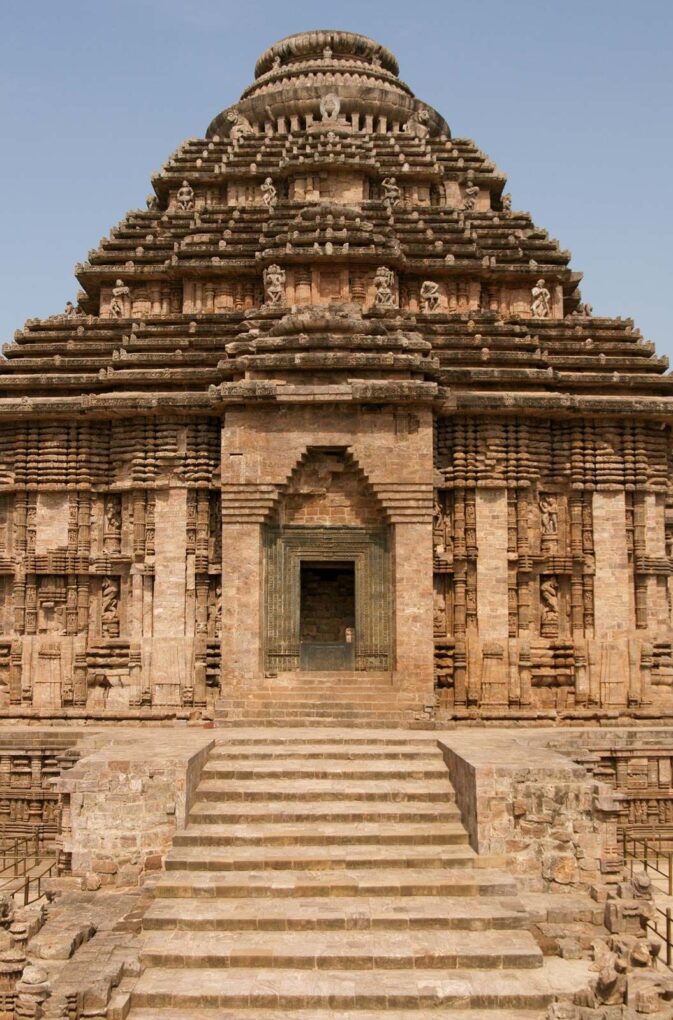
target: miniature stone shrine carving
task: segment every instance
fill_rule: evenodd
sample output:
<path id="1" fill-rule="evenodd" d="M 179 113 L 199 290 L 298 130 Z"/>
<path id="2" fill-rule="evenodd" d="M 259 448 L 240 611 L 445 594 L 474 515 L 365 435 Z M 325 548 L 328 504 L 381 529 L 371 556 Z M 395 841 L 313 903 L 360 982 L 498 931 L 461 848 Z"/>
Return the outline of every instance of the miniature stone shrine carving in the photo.
<path id="1" fill-rule="evenodd" d="M 277 203 L 278 197 L 276 188 L 274 185 L 271 177 L 267 177 L 260 186 L 264 203 L 269 212 L 273 212 Z"/>
<path id="2" fill-rule="evenodd" d="M 531 291 L 532 300 L 531 307 L 531 313 L 534 318 L 549 318 L 551 314 L 551 295 L 545 284 L 545 279 L 539 279 Z"/>
<path id="3" fill-rule="evenodd" d="M 112 291 L 112 297 L 109 308 L 111 317 L 115 318 L 126 317 L 129 313 L 128 304 L 130 300 L 130 288 L 124 284 L 121 279 L 117 279 L 114 287 Z"/>
<path id="4" fill-rule="evenodd" d="M 178 206 L 181 210 L 186 211 L 193 209 L 194 205 L 194 191 L 193 189 L 187 180 L 183 180 L 182 184 L 177 193 L 176 198 Z"/>
<path id="5" fill-rule="evenodd" d="M 394 176 L 388 176 L 382 180 L 383 198 L 383 203 L 389 212 L 399 204 L 401 197 L 401 190 Z"/>
<path id="6" fill-rule="evenodd" d="M 374 285 L 376 290 L 375 305 L 381 308 L 391 308 L 397 305 L 394 288 L 395 284 L 395 276 L 392 270 L 386 267 L 379 267 L 376 272 L 374 280 Z"/>
<path id="7" fill-rule="evenodd" d="M 284 304 L 286 273 L 280 266 L 273 264 L 264 270 L 265 299 L 267 304 L 276 306 Z"/>
<path id="8" fill-rule="evenodd" d="M 425 280 L 422 285 L 420 292 L 420 300 L 421 310 L 426 313 L 432 312 L 436 310 L 439 304 L 440 298 L 440 294 L 439 285 L 433 281 Z"/>

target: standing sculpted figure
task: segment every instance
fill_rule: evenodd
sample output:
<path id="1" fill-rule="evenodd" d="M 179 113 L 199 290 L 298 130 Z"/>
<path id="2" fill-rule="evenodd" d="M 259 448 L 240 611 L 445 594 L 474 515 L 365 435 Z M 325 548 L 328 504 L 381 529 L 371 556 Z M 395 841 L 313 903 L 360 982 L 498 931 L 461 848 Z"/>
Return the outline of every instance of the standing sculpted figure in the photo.
<path id="1" fill-rule="evenodd" d="M 394 288 L 395 277 L 393 271 L 385 267 L 379 267 L 376 272 L 374 279 L 374 285 L 376 289 L 375 306 L 383 308 L 396 307 Z"/>
<path id="2" fill-rule="evenodd" d="M 102 583 L 101 594 L 102 598 L 101 611 L 101 620 L 103 633 L 107 636 L 116 636 L 116 626 L 118 622 L 119 590 L 117 579 L 105 577 Z"/>
<path id="3" fill-rule="evenodd" d="M 284 302 L 284 291 L 286 276 L 285 270 L 275 264 L 264 269 L 265 302 L 270 305 L 282 305 Z"/>
<path id="4" fill-rule="evenodd" d="M 422 283 L 420 294 L 420 298 L 421 310 L 426 313 L 435 311 L 438 307 L 440 298 L 439 286 L 436 282 L 427 280 Z"/>
<path id="5" fill-rule="evenodd" d="M 261 185 L 261 189 L 263 200 L 269 212 L 273 212 L 278 200 L 277 194 L 277 190 L 274 185 L 271 177 L 267 177 Z"/>
<path id="6" fill-rule="evenodd" d="M 541 528 L 543 536 L 556 536 L 558 533 L 558 509 L 556 496 L 552 494 L 545 494 L 540 496 L 539 502 L 541 517 Z"/>
<path id="7" fill-rule="evenodd" d="M 473 181 L 468 181 L 468 182 L 465 188 L 463 206 L 464 210 L 471 211 L 475 209 L 477 199 L 480 189 Z"/>
<path id="8" fill-rule="evenodd" d="M 193 208 L 194 202 L 194 191 L 188 181 L 184 180 L 176 195 L 177 203 L 180 209 L 187 211 Z"/>
<path id="9" fill-rule="evenodd" d="M 110 316 L 117 318 L 123 317 L 125 313 L 125 308 L 126 302 L 130 297 L 130 291 L 129 287 L 125 285 L 121 279 L 117 279 L 114 287 L 112 291 L 112 297 L 109 308 Z"/>
<path id="10" fill-rule="evenodd" d="M 383 196 L 383 203 L 389 212 L 399 204 L 401 197 L 401 189 L 398 185 L 394 176 L 388 176 L 382 180 Z"/>
<path id="11" fill-rule="evenodd" d="M 542 581 L 540 588 L 543 621 L 549 623 L 557 623 L 559 618 L 558 607 L 558 582 L 556 577 L 551 576 Z"/>
<path id="12" fill-rule="evenodd" d="M 531 309 L 532 316 L 536 318 L 549 318 L 551 314 L 551 295 L 545 284 L 545 279 L 539 279 L 531 291 L 532 298 Z"/>
<path id="13" fill-rule="evenodd" d="M 64 316 L 69 319 L 77 317 L 78 311 L 75 305 L 71 301 L 67 301 L 65 307 Z"/>
<path id="14" fill-rule="evenodd" d="M 503 213 L 511 213 L 512 209 L 512 197 L 510 193 L 503 194 L 501 199 L 502 209 Z"/>

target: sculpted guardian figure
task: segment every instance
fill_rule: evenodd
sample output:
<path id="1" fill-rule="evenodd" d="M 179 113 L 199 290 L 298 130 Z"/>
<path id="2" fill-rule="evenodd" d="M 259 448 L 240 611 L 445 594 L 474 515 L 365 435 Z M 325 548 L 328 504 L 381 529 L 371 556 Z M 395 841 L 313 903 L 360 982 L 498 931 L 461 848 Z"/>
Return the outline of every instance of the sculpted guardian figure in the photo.
<path id="1" fill-rule="evenodd" d="M 547 288 L 544 279 L 539 279 L 531 291 L 532 298 L 531 313 L 534 318 L 538 318 L 545 319 L 550 317 L 551 313 L 551 296 L 550 292 Z"/>
<path id="2" fill-rule="evenodd" d="M 339 116 L 341 105 L 339 97 L 333 93 L 329 93 L 321 98 L 319 110 L 323 122 L 336 122 Z"/>
<path id="3" fill-rule="evenodd" d="M 253 133 L 253 128 L 248 119 L 233 108 L 227 114 L 227 119 L 231 122 L 232 126 L 230 130 L 230 137 L 234 142 L 245 136 Z"/>
<path id="4" fill-rule="evenodd" d="M 429 112 L 423 108 L 413 112 L 406 123 L 405 128 L 407 133 L 415 137 L 422 138 L 426 138 L 429 133 L 429 129 L 427 125 L 429 120 Z"/>

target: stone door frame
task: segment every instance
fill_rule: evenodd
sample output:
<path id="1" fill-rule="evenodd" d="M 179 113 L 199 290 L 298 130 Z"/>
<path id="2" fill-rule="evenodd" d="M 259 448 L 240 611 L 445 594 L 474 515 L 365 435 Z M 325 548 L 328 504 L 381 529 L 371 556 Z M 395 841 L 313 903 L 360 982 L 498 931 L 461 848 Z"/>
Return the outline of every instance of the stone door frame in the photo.
<path id="1" fill-rule="evenodd" d="M 264 670 L 269 674 L 299 671 L 300 665 L 300 571 L 302 562 L 329 561 L 347 561 L 355 563 L 355 644 L 354 667 L 357 671 L 391 672 L 393 665 L 393 607 L 390 527 L 287 526 L 265 525 L 262 530 L 264 555 L 263 644 Z"/>

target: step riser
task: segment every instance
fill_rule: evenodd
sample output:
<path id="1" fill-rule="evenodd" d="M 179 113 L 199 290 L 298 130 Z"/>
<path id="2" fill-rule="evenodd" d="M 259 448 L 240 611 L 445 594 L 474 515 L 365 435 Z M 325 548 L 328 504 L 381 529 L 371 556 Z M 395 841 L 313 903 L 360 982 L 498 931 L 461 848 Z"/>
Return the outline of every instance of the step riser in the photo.
<path id="1" fill-rule="evenodd" d="M 263 847 L 318 846 L 329 846 L 346 844 L 350 846 L 371 846 L 373 854 L 377 846 L 405 845 L 414 840 L 420 845 L 455 846 L 468 845 L 467 833 L 463 832 L 454 833 L 450 832 L 415 836 L 403 831 L 399 833 L 386 833 L 378 836 L 353 833 L 346 836 L 332 836 L 319 833 L 310 833 L 281 836 L 268 835 L 255 837 L 235 836 L 230 837 L 205 833 L 193 836 L 187 831 L 174 835 L 173 846 Z"/>
<path id="2" fill-rule="evenodd" d="M 312 813 L 297 811 L 289 811 L 277 814 L 271 813 L 258 813 L 209 810 L 205 808 L 191 811 L 190 822 L 197 824 L 251 824 L 263 822 L 265 824 L 303 823 L 391 822 L 403 824 L 407 822 L 454 823 L 461 818 L 457 808 L 453 811 L 440 811 L 436 809 L 414 812 L 386 812 L 373 810 L 360 812 L 323 811 Z"/>
<path id="3" fill-rule="evenodd" d="M 156 899 L 202 898 L 206 899 L 221 898 L 253 898 L 257 899 L 276 898 L 355 896 L 362 895 L 367 897 L 382 896 L 429 896 L 433 897 L 442 896 L 476 897 L 491 896 L 512 896 L 512 886 L 497 883 L 480 885 L 475 877 L 475 882 L 451 882 L 450 878 L 440 883 L 412 883 L 407 886 L 376 884 L 369 886 L 341 884 L 318 886 L 313 881 L 304 885 L 300 880 L 291 886 L 284 887 L 271 884 L 261 887 L 247 885 L 233 888 L 225 885 L 204 887 L 197 884 L 156 885 L 153 891 Z M 170 871 L 167 876 L 170 882 Z"/>
<path id="4" fill-rule="evenodd" d="M 202 955 L 185 954 L 178 952 L 149 952 L 141 955 L 141 961 L 148 967 L 222 968 L 257 967 L 271 970 L 280 968 L 329 970 L 416 969 L 500 969 L 504 967 L 523 969 L 532 969 L 541 965 L 538 954 L 520 953 L 510 953 L 505 956 L 491 955 L 456 955 L 451 953 L 402 957 L 331 953 L 315 957 L 251 952 L 241 956 L 211 953 Z"/>
<path id="5" fill-rule="evenodd" d="M 422 765 L 429 763 L 435 763 L 440 759 L 435 749 L 419 752 L 404 752 L 383 749 L 372 752 L 360 752 L 352 750 L 305 750 L 297 749 L 284 752 L 270 750 L 264 751 L 223 751 L 215 752 L 210 755 L 209 762 L 220 766 L 241 761 L 252 766 L 255 761 L 266 763 L 270 761 L 282 761 L 292 759 L 320 760 L 324 759 L 370 762 L 374 764 L 387 761 L 393 762 L 404 761 L 417 762 Z"/>
<path id="6" fill-rule="evenodd" d="M 520 916 L 492 919 L 476 919 L 441 916 L 434 918 L 340 918 L 320 919 L 292 918 L 290 912 L 287 918 L 239 917 L 203 920 L 191 919 L 187 921 L 176 914 L 176 918 L 146 918 L 143 927 L 147 931 L 238 932 L 250 931 L 267 932 L 287 931 L 292 932 L 355 932 L 370 931 L 387 932 L 410 931 L 461 931 L 466 932 L 504 930 L 523 930 L 525 926 Z M 175 964 L 164 962 L 164 966 L 174 966 Z M 207 963 L 202 963 L 198 966 L 212 966 Z M 523 964 L 509 964 L 513 966 L 523 966 Z M 416 966 L 427 966 L 418 962 Z"/>
<path id="7" fill-rule="evenodd" d="M 437 767 L 425 768 L 402 768 L 390 770 L 378 769 L 369 765 L 362 769 L 353 769 L 344 764 L 343 769 L 317 767 L 302 769 L 289 767 L 268 768 L 261 766 L 250 768 L 230 768 L 220 767 L 204 769 L 202 775 L 205 780 L 250 780 L 259 781 L 271 779 L 277 780 L 308 779 L 379 781 L 389 781 L 405 780 L 409 781 L 440 780 L 446 777 L 446 769 Z"/>
<path id="8" fill-rule="evenodd" d="M 365 868 L 381 868 L 383 864 L 388 867 L 411 867 L 415 868 L 432 867 L 465 867 L 470 865 L 472 857 L 443 858 L 440 850 L 432 860 L 403 855 L 387 858 L 384 863 L 379 860 L 366 860 L 361 857 L 321 858 L 318 854 L 314 858 L 295 861 L 286 859 L 272 860 L 265 859 L 219 860 L 208 859 L 206 854 L 199 862 L 190 859 L 180 858 L 177 853 L 166 860 L 166 870 L 218 871 L 281 870 L 309 869 L 338 870 L 354 867 Z"/>
<path id="9" fill-rule="evenodd" d="M 199 799 L 209 801 L 226 802 L 267 801 L 272 798 L 278 801 L 289 802 L 318 802 L 342 800 L 368 802 L 402 803 L 409 800 L 446 805 L 454 802 L 455 796 L 448 784 L 446 791 L 414 791 L 405 797 L 403 791 L 391 790 L 386 794 L 379 791 L 359 792 L 346 789 L 327 789 L 323 791 L 306 790 L 284 791 L 278 792 L 266 790 L 254 791 L 241 791 L 233 786 L 230 790 L 215 791 L 199 788 L 198 793 Z"/>
<path id="10" fill-rule="evenodd" d="M 529 993 L 489 994 L 485 991 L 480 994 L 469 995 L 462 992 L 432 993 L 420 995 L 385 993 L 385 981 L 381 981 L 381 992 L 359 995 L 356 991 L 351 994 L 332 993 L 327 996 L 316 994 L 311 995 L 257 991 L 252 990 L 246 993 L 204 993 L 197 990 L 183 995 L 175 992 L 158 992 L 148 995 L 136 991 L 132 996 L 132 1006 L 157 1008 L 172 1007 L 187 1009 L 202 1007 L 235 1009 L 252 1008 L 300 1009 L 305 1008 L 338 1010 L 357 1009 L 435 1009 L 443 1007 L 480 1008 L 514 1008 L 543 1009 L 555 999 L 553 993 L 542 993 L 535 991 Z"/>

